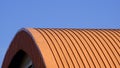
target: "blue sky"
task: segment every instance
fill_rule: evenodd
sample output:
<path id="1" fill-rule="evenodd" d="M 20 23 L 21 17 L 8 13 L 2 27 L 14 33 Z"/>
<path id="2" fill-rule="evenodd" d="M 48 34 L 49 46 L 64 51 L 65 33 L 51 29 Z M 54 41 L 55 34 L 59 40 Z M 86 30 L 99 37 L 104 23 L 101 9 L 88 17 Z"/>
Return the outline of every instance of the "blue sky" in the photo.
<path id="1" fill-rule="evenodd" d="M 49 28 L 120 28 L 120 0 L 0 0 L 0 68 L 3 60 L 3 58 L 8 47 L 13 38 L 19 29 L 26 27 L 30 27 Z"/>

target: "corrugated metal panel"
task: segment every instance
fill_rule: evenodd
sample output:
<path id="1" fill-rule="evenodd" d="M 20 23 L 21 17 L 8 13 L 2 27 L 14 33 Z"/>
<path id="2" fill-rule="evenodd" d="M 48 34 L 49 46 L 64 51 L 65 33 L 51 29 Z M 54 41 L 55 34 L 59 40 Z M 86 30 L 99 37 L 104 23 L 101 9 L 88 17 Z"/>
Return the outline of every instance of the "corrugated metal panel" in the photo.
<path id="1" fill-rule="evenodd" d="M 83 67 L 90 68 L 106 68 L 112 67 L 119 68 L 120 66 L 120 30 L 114 29 L 113 30 L 109 29 L 50 29 L 32 28 L 28 28 L 30 29 L 25 29 L 25 31 L 28 31 L 28 35 L 31 35 L 34 40 L 34 41 L 42 56 L 45 66 L 45 67 L 49 68 L 53 67 L 51 68 L 80 68 L 78 67 L 83 68 Z M 34 62 L 35 66 L 36 67 L 38 66 L 35 64 L 39 64 L 40 63 Z M 31 49 L 31 46 L 27 46 L 30 47 Z M 33 55 L 32 55 L 30 56 L 35 56 Z M 38 57 L 37 57 L 35 58 L 40 58 Z M 28 51 L 27 53 L 29 53 Z M 24 46 L 23 47 L 24 49 Z"/>

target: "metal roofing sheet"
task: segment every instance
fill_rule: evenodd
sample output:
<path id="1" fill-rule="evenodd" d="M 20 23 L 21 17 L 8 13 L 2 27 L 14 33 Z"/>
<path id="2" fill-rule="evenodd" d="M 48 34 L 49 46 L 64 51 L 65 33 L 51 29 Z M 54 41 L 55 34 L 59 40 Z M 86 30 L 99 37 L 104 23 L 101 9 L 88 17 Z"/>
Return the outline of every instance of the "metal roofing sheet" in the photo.
<path id="1" fill-rule="evenodd" d="M 24 29 L 18 32 L 11 44 L 6 54 L 6 56 L 3 64 L 3 68 L 7 67 L 10 64 L 11 60 L 11 59 L 16 52 L 21 49 L 23 50 L 30 55 L 36 68 L 41 68 L 39 67 L 45 68 L 43 67 L 52 68 L 80 68 L 78 67 L 84 68 L 82 67 L 91 68 L 99 68 L 108 67 L 106 68 L 112 67 L 119 68 L 120 66 L 120 30 L 118 29 L 61 29 L 37 28 L 26 28 L 28 29 Z M 7 59 L 8 58 L 10 59 Z"/>

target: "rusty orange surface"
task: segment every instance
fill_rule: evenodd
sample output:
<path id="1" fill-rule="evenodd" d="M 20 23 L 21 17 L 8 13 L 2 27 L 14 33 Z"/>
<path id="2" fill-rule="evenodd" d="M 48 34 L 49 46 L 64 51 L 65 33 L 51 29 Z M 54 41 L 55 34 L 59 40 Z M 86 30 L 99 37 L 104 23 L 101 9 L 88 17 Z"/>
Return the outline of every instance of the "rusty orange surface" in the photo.
<path id="1" fill-rule="evenodd" d="M 3 68 L 8 68 L 9 64 L 10 64 L 12 59 L 16 53 L 20 50 L 22 50 L 28 54 L 31 58 L 33 62 L 35 68 L 111 68 L 109 67 L 116 68 L 120 68 L 120 30 L 118 29 L 61 29 L 37 28 L 25 28 L 27 29 L 23 29 L 17 33 L 15 37 L 10 45 L 5 57 L 2 67 Z"/>

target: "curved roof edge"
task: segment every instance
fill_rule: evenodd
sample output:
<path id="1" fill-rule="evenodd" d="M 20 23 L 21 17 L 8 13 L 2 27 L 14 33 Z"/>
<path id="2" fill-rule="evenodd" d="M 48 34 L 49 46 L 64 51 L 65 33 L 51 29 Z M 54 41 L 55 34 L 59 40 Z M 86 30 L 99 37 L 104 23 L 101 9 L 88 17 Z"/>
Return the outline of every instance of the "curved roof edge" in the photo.
<path id="1" fill-rule="evenodd" d="M 36 45 L 36 41 L 33 36 L 33 35 L 30 31 L 30 29 L 33 29 L 31 28 L 23 28 L 19 30 L 14 37 L 10 44 L 8 49 L 6 53 L 3 61 L 2 68 L 6 68 L 10 66 L 9 65 L 14 57 L 17 53 L 18 52 L 21 50 L 23 51 L 31 57 L 29 58 L 31 58 L 35 68 L 40 68 L 38 67 L 44 68 L 45 66 L 43 58 L 41 54 L 40 48 L 39 50 L 37 43 Z M 37 63 L 39 64 L 36 64 Z"/>

